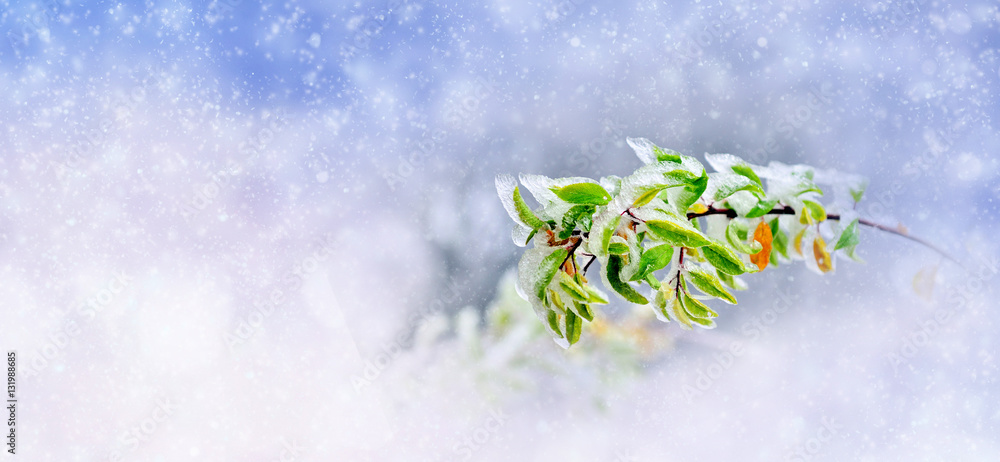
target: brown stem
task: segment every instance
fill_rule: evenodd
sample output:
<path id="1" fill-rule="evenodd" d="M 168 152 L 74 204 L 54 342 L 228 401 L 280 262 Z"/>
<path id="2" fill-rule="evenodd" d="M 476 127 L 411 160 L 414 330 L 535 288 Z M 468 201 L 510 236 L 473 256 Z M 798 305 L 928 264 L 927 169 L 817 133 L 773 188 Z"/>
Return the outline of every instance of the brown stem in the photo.
<path id="1" fill-rule="evenodd" d="M 898 229 L 877 223 L 863 218 L 859 218 L 859 224 L 897 235 L 918 243 L 936 252 L 951 261 L 962 267 L 962 263 L 941 249 L 927 241 L 918 237 L 909 234 Z M 710 208 L 709 210 L 699 213 L 692 212 L 687 214 L 687 219 L 692 219 L 703 216 L 716 215 L 724 215 L 731 219 L 739 216 L 734 209 L 724 209 Z M 795 215 L 795 210 L 790 206 L 785 205 L 781 207 L 777 207 L 768 212 L 769 215 Z M 837 214 L 827 214 L 827 219 L 832 220 L 840 221 L 841 217 Z"/>
<path id="2" fill-rule="evenodd" d="M 964 268 L 963 264 L 955 258 L 936 246 L 925 240 L 902 231 L 901 230 L 877 223 L 863 218 L 859 218 L 859 224 L 892 234 L 903 237 L 920 244 L 934 251 L 949 260 Z M 689 220 L 705 216 L 718 215 L 723 215 L 731 219 L 737 218 L 739 214 L 733 209 L 727 209 L 710 207 L 706 212 L 690 212 L 686 215 Z M 786 205 L 772 209 L 766 215 L 795 215 L 795 211 L 791 206 Z M 840 221 L 841 217 L 837 214 L 827 214 L 827 219 L 832 220 Z M 584 238 L 588 237 L 589 233 L 581 233 Z M 578 234 L 575 230 L 574 235 Z"/>

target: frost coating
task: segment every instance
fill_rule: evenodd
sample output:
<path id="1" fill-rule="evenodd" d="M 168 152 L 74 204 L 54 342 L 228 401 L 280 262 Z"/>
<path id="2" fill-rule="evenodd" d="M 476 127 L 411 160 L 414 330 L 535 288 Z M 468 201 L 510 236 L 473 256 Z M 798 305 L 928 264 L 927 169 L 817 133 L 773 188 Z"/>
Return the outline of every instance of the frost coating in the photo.
<path id="1" fill-rule="evenodd" d="M 608 301 L 588 280 L 596 266 L 602 283 L 628 302 L 650 305 L 659 320 L 677 322 L 683 328 L 714 328 L 718 312 L 702 300 L 733 304 L 737 301 L 732 292 L 747 288 L 740 275 L 758 272 L 787 260 L 804 260 L 809 269 L 821 273 L 833 271 L 836 256 L 851 258 L 858 241 L 857 222 L 838 223 L 857 217 L 850 208 L 835 204 L 823 205 L 821 184 L 835 186 L 856 202 L 863 193 L 864 181 L 861 177 L 772 162 L 766 167 L 754 166 L 731 154 L 706 155 L 711 173 L 695 158 L 658 147 L 645 138 L 628 138 L 628 142 L 644 165 L 622 178 L 611 176 L 596 180 L 579 177 L 553 179 L 540 175 L 520 175 L 520 181 L 542 207 L 530 211 L 517 194 L 518 189 L 510 175 L 497 176 L 496 186 L 505 208 L 515 222 L 514 237 L 519 246 L 534 232 L 533 246 L 525 252 L 518 264 L 518 293 L 530 302 L 537 318 L 559 346 L 568 347 L 578 340 L 585 322 L 600 316 L 591 306 Z M 828 215 L 828 208 L 843 215 Z"/>

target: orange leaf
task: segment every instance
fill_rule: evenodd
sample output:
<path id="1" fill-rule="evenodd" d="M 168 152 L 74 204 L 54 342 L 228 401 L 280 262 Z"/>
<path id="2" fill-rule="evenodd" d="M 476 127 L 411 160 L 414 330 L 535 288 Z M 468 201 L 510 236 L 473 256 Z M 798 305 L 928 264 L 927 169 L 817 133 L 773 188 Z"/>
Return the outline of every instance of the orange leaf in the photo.
<path id="1" fill-rule="evenodd" d="M 762 249 L 758 252 L 750 256 L 750 261 L 758 266 L 759 270 L 761 271 L 766 268 L 769 262 L 772 249 L 772 232 L 767 222 L 761 221 L 754 232 L 753 239 L 762 245 Z"/>
<path id="2" fill-rule="evenodd" d="M 831 271 L 833 269 L 831 257 L 826 248 L 825 242 L 821 237 L 817 235 L 813 243 L 813 252 L 819 269 L 824 273 Z"/>

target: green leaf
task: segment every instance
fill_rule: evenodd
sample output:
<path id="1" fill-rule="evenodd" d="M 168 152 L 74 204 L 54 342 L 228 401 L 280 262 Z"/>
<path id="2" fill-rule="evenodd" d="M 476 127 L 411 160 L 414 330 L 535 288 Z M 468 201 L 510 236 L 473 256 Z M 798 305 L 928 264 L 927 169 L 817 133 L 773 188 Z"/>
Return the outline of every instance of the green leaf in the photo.
<path id="1" fill-rule="evenodd" d="M 597 289 L 592 286 L 588 284 L 583 287 L 587 291 L 588 297 L 588 302 L 592 303 L 603 304 L 608 304 L 609 301 L 606 295 Z"/>
<path id="2" fill-rule="evenodd" d="M 601 239 L 601 248 L 605 254 L 608 251 L 611 239 L 615 232 L 621 219 L 620 215 L 615 215 L 611 220 L 602 230 Z"/>
<path id="3" fill-rule="evenodd" d="M 769 213 L 780 200 L 774 199 L 776 200 L 762 200 L 758 202 L 759 203 L 744 216 L 747 218 L 756 218 L 761 217 Z"/>
<path id="4" fill-rule="evenodd" d="M 697 289 L 706 294 L 723 300 L 731 304 L 737 304 L 735 297 L 730 292 L 725 289 L 722 282 L 716 275 L 696 266 L 691 266 L 686 268 L 689 279 Z"/>
<path id="5" fill-rule="evenodd" d="M 584 302 L 588 300 L 587 292 L 575 281 L 573 277 L 564 272 L 560 272 L 560 278 L 559 285 L 566 293 L 576 300 Z"/>
<path id="6" fill-rule="evenodd" d="M 677 213 L 686 215 L 687 210 L 696 202 L 701 198 L 708 186 L 709 178 L 707 171 L 703 171 L 702 175 L 688 183 L 676 199 L 675 204 Z"/>
<path id="7" fill-rule="evenodd" d="M 647 304 L 648 300 L 634 289 L 631 285 L 626 282 L 621 281 L 620 271 L 623 265 L 622 258 L 616 255 L 611 255 L 608 261 L 606 269 L 608 280 L 613 289 L 617 292 L 624 298 L 629 301 L 638 304 Z"/>
<path id="8" fill-rule="evenodd" d="M 799 183 L 796 186 L 794 196 L 798 196 L 810 192 L 815 192 L 821 195 L 825 193 L 813 182 L 811 173 L 804 176 L 796 174 L 795 176 L 799 179 Z"/>
<path id="9" fill-rule="evenodd" d="M 537 232 L 537 229 L 533 229 L 529 234 L 525 242 L 525 246 L 526 245 L 531 242 L 532 239 Z"/>
<path id="10" fill-rule="evenodd" d="M 565 326 L 566 338 L 570 345 L 572 345 L 579 341 L 582 329 L 582 320 L 572 311 L 567 311 L 564 318 L 565 322 Z"/>
<path id="11" fill-rule="evenodd" d="M 713 196 L 714 200 L 720 201 L 734 194 L 739 191 L 749 191 L 759 198 L 763 197 L 765 193 L 759 183 L 741 175 L 725 173 L 716 173 L 712 175 L 714 179 L 720 183 Z"/>
<path id="12" fill-rule="evenodd" d="M 576 225 L 585 217 L 592 216 L 596 210 L 595 206 L 589 205 L 575 205 L 568 210 L 563 216 L 562 223 L 563 228 L 571 231 L 575 229 Z"/>
<path id="13" fill-rule="evenodd" d="M 523 222 L 536 230 L 545 226 L 545 222 L 536 216 L 530 208 L 525 202 L 519 191 L 519 187 L 515 187 L 513 191 L 513 199 L 516 211 Z"/>
<path id="14" fill-rule="evenodd" d="M 653 289 L 658 289 L 661 287 L 661 283 L 655 277 L 652 273 L 648 273 L 644 279 Z"/>
<path id="15" fill-rule="evenodd" d="M 553 310 L 549 310 L 546 314 L 546 320 L 550 328 L 557 334 L 559 338 L 563 338 L 564 336 L 561 331 L 562 331 L 559 320 L 559 314 Z"/>
<path id="16" fill-rule="evenodd" d="M 746 284 L 741 281 L 739 281 L 732 276 L 723 272 L 716 270 L 716 274 L 720 281 L 721 281 L 728 287 L 734 290 L 746 290 L 747 288 Z"/>
<path id="17" fill-rule="evenodd" d="M 675 289 L 670 289 L 673 294 L 666 302 L 670 305 L 669 308 L 670 318 L 677 321 L 682 327 L 688 330 L 692 330 L 692 320 L 685 310 L 681 297 L 678 297 Z"/>
<path id="18" fill-rule="evenodd" d="M 855 189 L 851 188 L 850 193 L 855 203 L 856 202 L 860 202 L 862 199 L 866 189 L 864 186 L 859 189 Z"/>
<path id="19" fill-rule="evenodd" d="M 692 297 L 687 292 L 682 292 L 683 302 L 685 312 L 693 319 L 709 319 L 717 317 L 719 315 L 702 302 Z"/>
<path id="20" fill-rule="evenodd" d="M 736 220 L 731 220 L 727 226 L 726 231 L 726 237 L 728 242 L 736 251 L 747 254 L 753 254 L 761 250 L 761 245 L 755 241 L 751 244 L 747 244 L 744 240 L 747 233 L 746 223 Z"/>
<path id="21" fill-rule="evenodd" d="M 747 272 L 751 268 L 747 268 L 737 254 L 721 243 L 713 242 L 712 244 L 701 249 L 702 254 L 708 262 L 721 272 L 732 275 L 738 275 Z"/>
<path id="22" fill-rule="evenodd" d="M 850 248 L 859 244 L 860 240 L 857 228 L 858 227 L 859 219 L 854 219 L 841 234 L 834 248 L 835 251 L 844 248 Z"/>
<path id="23" fill-rule="evenodd" d="M 587 320 L 588 322 L 592 322 L 594 317 L 593 312 L 590 307 L 587 303 L 574 302 L 574 313 L 580 317 Z"/>
<path id="24" fill-rule="evenodd" d="M 657 146 L 653 145 L 652 149 L 658 161 L 666 161 L 680 163 L 682 160 L 682 154 L 674 150 L 661 148 Z"/>
<path id="25" fill-rule="evenodd" d="M 597 183 L 576 183 L 560 188 L 553 188 L 552 191 L 561 199 L 567 202 L 575 204 L 605 205 L 610 201 L 611 197 L 609 193 Z"/>
<path id="26" fill-rule="evenodd" d="M 609 254 L 625 254 L 629 252 L 629 247 L 626 243 L 616 242 L 610 242 L 608 249 Z"/>
<path id="27" fill-rule="evenodd" d="M 702 247 L 710 244 L 710 240 L 699 231 L 687 220 L 672 215 L 666 220 L 649 220 L 645 222 L 646 227 L 653 236 L 662 241 L 676 247 Z"/>
<path id="28" fill-rule="evenodd" d="M 800 218 L 800 223 L 808 225 L 821 222 L 825 220 L 827 215 L 822 205 L 816 202 L 808 200 L 803 200 L 803 207 Z"/>
<path id="29" fill-rule="evenodd" d="M 647 190 L 640 195 L 633 203 L 633 207 L 640 207 L 646 205 L 654 199 L 664 188 L 660 187 L 654 187 Z"/>
<path id="30" fill-rule="evenodd" d="M 539 279 L 536 280 L 534 290 L 538 297 L 542 298 L 545 290 L 548 286 L 559 269 L 561 265 L 568 255 L 568 250 L 564 248 L 558 248 L 543 259 L 539 265 Z"/>
<path id="31" fill-rule="evenodd" d="M 772 241 L 772 248 L 778 251 L 783 257 L 788 258 L 787 248 L 788 242 L 788 238 L 787 233 L 782 230 L 779 230 L 779 218 L 775 218 L 768 224 L 772 231 L 773 240 Z"/>
<path id="32" fill-rule="evenodd" d="M 743 163 L 739 163 L 731 166 L 732 170 L 736 173 L 749 179 L 759 186 L 763 190 L 763 185 L 760 179 L 749 164 Z"/>
<path id="33" fill-rule="evenodd" d="M 550 302 L 550 306 L 554 306 L 560 314 L 565 313 L 566 309 L 565 305 L 562 300 L 558 293 L 551 289 L 546 289 L 547 299 Z"/>
<path id="34" fill-rule="evenodd" d="M 635 275 L 632 278 L 633 281 L 643 280 L 649 275 L 656 271 L 665 267 L 669 264 L 672 258 L 674 250 L 672 246 L 668 244 L 664 244 L 649 248 L 644 250 L 640 257 L 639 268 Z"/>

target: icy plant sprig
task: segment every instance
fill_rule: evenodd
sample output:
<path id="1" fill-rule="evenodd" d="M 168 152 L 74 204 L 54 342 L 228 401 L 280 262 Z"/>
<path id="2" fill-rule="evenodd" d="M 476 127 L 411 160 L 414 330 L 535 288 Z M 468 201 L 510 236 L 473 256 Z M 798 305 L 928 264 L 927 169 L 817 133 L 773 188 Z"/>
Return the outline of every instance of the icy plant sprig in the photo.
<path id="1" fill-rule="evenodd" d="M 747 288 L 740 275 L 758 272 L 784 261 L 802 260 L 817 273 L 833 272 L 837 257 L 859 260 L 854 252 L 859 242 L 858 225 L 865 225 L 906 236 L 905 230 L 894 229 L 863 220 L 853 210 L 862 197 L 868 181 L 862 177 L 772 162 L 767 167 L 752 165 L 730 154 L 705 155 L 714 172 L 708 172 L 698 159 L 659 147 L 643 137 L 627 139 L 644 165 L 625 178 L 610 176 L 596 180 L 580 177 L 552 179 L 541 175 L 520 175 L 520 182 L 542 207 L 533 209 L 526 204 L 512 175 L 498 175 L 495 185 L 505 208 L 516 224 L 512 236 L 518 246 L 534 243 L 519 261 L 517 287 L 556 342 L 566 348 L 579 340 L 583 322 L 594 320 L 593 306 L 608 303 L 608 297 L 586 279 L 587 271 L 597 260 L 603 284 L 631 303 L 651 305 L 660 321 L 675 321 L 687 330 L 695 326 L 712 329 L 717 312 L 703 300 L 717 300 L 736 305 L 732 291 Z M 821 184 L 834 192 L 835 199 L 823 206 Z M 645 283 L 650 288 L 645 294 L 639 291 Z"/>

